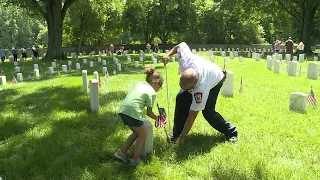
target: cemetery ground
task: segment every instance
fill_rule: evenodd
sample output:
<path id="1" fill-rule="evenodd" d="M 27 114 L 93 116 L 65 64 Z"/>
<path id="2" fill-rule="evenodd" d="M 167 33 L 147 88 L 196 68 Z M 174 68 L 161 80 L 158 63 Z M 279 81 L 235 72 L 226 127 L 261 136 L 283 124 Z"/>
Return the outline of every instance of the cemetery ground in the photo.
<path id="1" fill-rule="evenodd" d="M 83 92 L 81 70 L 75 70 L 75 60 L 73 60 L 73 69 L 67 73 L 61 73 L 61 65 L 68 62 L 58 62 L 60 69 L 60 76 L 56 68 L 54 76 L 50 76 L 48 71 L 51 61 L 44 64 L 40 61 L 40 78 L 36 80 L 33 74 L 33 62 L 29 60 L 25 62 L 23 71 L 24 81 L 16 84 L 10 84 L 12 76 L 16 75 L 13 64 L 8 62 L 1 64 L 7 77 L 7 86 L 0 85 L 0 177 L 8 179 L 320 179 L 320 125 L 319 121 L 320 107 L 307 104 L 307 113 L 300 113 L 289 110 L 290 92 L 302 92 L 309 94 L 312 85 L 316 96 L 320 97 L 320 81 L 307 79 L 307 62 L 302 63 L 302 72 L 296 77 L 289 77 L 285 71 L 286 63 L 281 64 L 280 75 L 266 69 L 266 60 L 257 61 L 246 57 L 242 63 L 237 57 L 226 63 L 226 69 L 235 73 L 234 96 L 230 97 L 219 96 L 217 101 L 216 110 L 237 127 L 239 132 L 239 141 L 234 144 L 225 141 L 225 137 L 210 126 L 200 112 L 184 144 L 178 148 L 168 145 L 165 138 L 164 130 L 154 128 L 154 148 L 152 156 L 148 156 L 143 162 L 136 167 L 125 164 L 114 159 L 113 155 L 121 146 L 130 132 L 122 123 L 117 114 L 120 104 L 134 83 L 145 80 L 141 61 L 139 68 L 134 68 L 134 61 L 139 59 L 139 55 L 131 55 L 133 62 L 128 63 L 124 57 L 118 57 L 122 65 L 122 71 L 113 76 L 114 64 L 110 58 L 102 57 L 108 60 L 108 71 L 110 76 L 106 79 L 102 73 L 102 66 L 99 62 L 97 67 L 90 68 L 85 64 L 82 69 L 88 69 L 88 80 L 92 79 L 94 70 L 98 71 L 101 78 L 102 86 L 99 90 L 100 106 L 100 113 L 92 113 L 90 109 L 89 94 Z M 175 101 L 175 96 L 179 90 L 178 62 L 171 62 L 167 65 L 170 109 L 170 126 L 173 127 L 173 117 Z M 162 88 L 157 94 L 157 102 L 167 110 L 166 81 Z M 161 62 L 154 66 L 160 71 L 165 79 L 165 68 Z M 216 56 L 215 62 L 223 68 L 223 57 Z M 243 94 L 238 93 L 241 76 L 243 83 Z M 152 65 L 149 54 L 146 58 L 146 66 Z M 28 73 L 32 74 L 32 82 L 27 79 Z M 124 64 L 129 64 L 129 70 L 124 70 Z M 155 105 L 154 111 L 158 112 Z"/>

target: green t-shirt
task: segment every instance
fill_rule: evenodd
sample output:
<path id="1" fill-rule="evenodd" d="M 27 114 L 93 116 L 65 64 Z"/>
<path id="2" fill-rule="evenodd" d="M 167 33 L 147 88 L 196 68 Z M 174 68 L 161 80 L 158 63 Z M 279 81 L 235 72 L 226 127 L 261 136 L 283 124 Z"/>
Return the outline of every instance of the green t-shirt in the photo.
<path id="1" fill-rule="evenodd" d="M 132 88 L 123 101 L 120 107 L 119 113 L 121 113 L 129 116 L 135 119 L 140 120 L 142 121 L 143 117 L 142 116 L 142 110 L 145 106 L 148 107 L 153 107 L 156 97 L 156 93 L 154 89 L 146 82 L 137 82 Z"/>

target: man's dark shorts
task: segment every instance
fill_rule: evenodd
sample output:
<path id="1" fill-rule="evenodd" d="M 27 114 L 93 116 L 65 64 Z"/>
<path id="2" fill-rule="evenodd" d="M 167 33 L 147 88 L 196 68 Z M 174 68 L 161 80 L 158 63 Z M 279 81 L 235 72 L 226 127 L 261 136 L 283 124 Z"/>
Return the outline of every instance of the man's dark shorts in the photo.
<path id="1" fill-rule="evenodd" d="M 139 127 L 143 126 L 144 122 L 133 118 L 127 115 L 120 113 L 119 114 L 119 115 L 124 124 L 125 125 L 130 126 Z"/>

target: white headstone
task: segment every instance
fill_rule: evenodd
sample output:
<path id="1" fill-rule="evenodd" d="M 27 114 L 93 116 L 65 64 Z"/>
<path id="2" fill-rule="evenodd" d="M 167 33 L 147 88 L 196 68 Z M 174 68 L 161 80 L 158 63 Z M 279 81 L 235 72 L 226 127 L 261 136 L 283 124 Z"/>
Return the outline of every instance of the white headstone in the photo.
<path id="1" fill-rule="evenodd" d="M 89 67 L 92 68 L 94 66 L 93 61 L 90 61 L 89 63 Z"/>
<path id="2" fill-rule="evenodd" d="M 251 58 L 251 52 L 248 52 L 248 58 Z"/>
<path id="3" fill-rule="evenodd" d="M 16 66 L 18 67 L 15 67 L 15 72 L 20 72 L 20 67 Z"/>
<path id="4" fill-rule="evenodd" d="M 241 63 L 242 61 L 243 63 L 243 59 L 244 60 L 242 56 L 241 55 L 239 59 Z"/>
<path id="5" fill-rule="evenodd" d="M 34 64 L 34 69 L 39 69 L 39 68 L 38 64 Z"/>
<path id="6" fill-rule="evenodd" d="M 97 71 L 94 71 L 93 75 L 94 73 L 94 79 L 99 80 L 99 75 Z"/>
<path id="7" fill-rule="evenodd" d="M 18 82 L 22 82 L 23 81 L 23 77 L 22 73 L 17 73 L 17 80 Z"/>
<path id="8" fill-rule="evenodd" d="M 318 56 L 314 56 L 314 61 L 318 61 Z"/>
<path id="9" fill-rule="evenodd" d="M 0 76 L 0 85 L 6 85 L 6 76 Z"/>
<path id="10" fill-rule="evenodd" d="M 135 67 L 139 67 L 139 62 L 137 61 L 135 61 Z"/>
<path id="11" fill-rule="evenodd" d="M 83 64 L 87 64 L 87 59 L 83 59 Z"/>
<path id="12" fill-rule="evenodd" d="M 105 59 L 104 61 L 103 59 L 102 64 L 103 65 L 105 66 L 107 64 Z"/>
<path id="13" fill-rule="evenodd" d="M 62 65 L 62 71 L 63 73 L 67 73 L 68 71 L 68 66 L 66 65 Z"/>
<path id="14" fill-rule="evenodd" d="M 297 61 L 298 60 L 297 56 L 293 56 L 293 61 Z"/>
<path id="15" fill-rule="evenodd" d="M 272 61 L 271 57 L 269 58 L 267 58 L 267 69 L 271 71 L 272 69 Z"/>
<path id="16" fill-rule="evenodd" d="M 274 73 L 275 73 L 279 74 L 280 72 L 280 62 L 281 61 L 278 60 L 274 61 Z"/>
<path id="17" fill-rule="evenodd" d="M 312 62 L 308 64 L 308 67 L 307 78 L 317 80 L 318 78 L 319 70 L 319 66 L 317 62 Z"/>
<path id="18" fill-rule="evenodd" d="M 34 75 L 37 79 L 38 78 L 40 77 L 39 70 L 40 69 L 34 69 Z"/>
<path id="19" fill-rule="evenodd" d="M 117 70 L 120 71 L 121 71 L 121 64 L 119 62 L 117 65 Z"/>
<path id="20" fill-rule="evenodd" d="M 302 112 L 306 112 L 306 107 L 307 95 L 305 93 L 299 92 L 294 92 L 290 94 L 290 102 L 289 106 L 290 110 L 292 110 Z"/>
<path id="21" fill-rule="evenodd" d="M 153 57 L 152 60 L 153 64 L 157 64 L 157 59 Z"/>
<path id="22" fill-rule="evenodd" d="M 98 112 L 99 110 L 99 100 L 98 85 L 98 81 L 97 79 L 93 79 L 91 80 L 90 81 L 90 101 L 91 111 L 94 112 Z"/>
<path id="23" fill-rule="evenodd" d="M 147 134 L 141 155 L 143 158 L 147 156 L 148 154 L 152 154 L 153 150 L 153 125 L 149 120 L 145 119 L 143 119 L 143 123 L 144 122 L 143 126 L 146 130 Z"/>
<path id="24" fill-rule="evenodd" d="M 230 59 L 234 59 L 234 54 L 231 50 L 231 52 L 229 52 L 230 56 Z"/>
<path id="25" fill-rule="evenodd" d="M 17 66 L 18 64 L 18 62 L 16 61 L 14 61 L 14 66 Z"/>
<path id="26" fill-rule="evenodd" d="M 234 82 L 234 73 L 230 71 L 227 71 L 226 78 L 226 80 L 224 82 L 222 87 L 221 88 L 221 92 L 223 96 L 231 97 L 233 96 Z"/>
<path id="27" fill-rule="evenodd" d="M 305 54 L 299 54 L 299 61 L 300 63 L 304 62 Z"/>
<path id="28" fill-rule="evenodd" d="M 286 61 L 291 61 L 291 54 L 285 54 Z"/>
<path id="29" fill-rule="evenodd" d="M 131 62 L 131 57 L 129 55 L 127 58 L 127 62 L 131 63 L 129 62 Z"/>
<path id="30" fill-rule="evenodd" d="M 56 62 L 52 62 L 52 67 L 55 68 L 56 68 Z"/>
<path id="31" fill-rule="evenodd" d="M 102 72 L 103 75 L 105 75 L 107 71 L 107 67 L 103 67 Z"/>
<path id="32" fill-rule="evenodd" d="M 53 67 L 49 67 L 49 71 L 50 75 L 53 75 L 54 73 L 54 68 Z"/>
<path id="33" fill-rule="evenodd" d="M 87 70 L 82 70 L 82 74 L 83 84 L 83 89 L 86 94 L 88 87 L 88 85 Z"/>
<path id="34" fill-rule="evenodd" d="M 143 56 L 140 56 L 139 59 L 139 61 L 143 61 Z"/>
<path id="35" fill-rule="evenodd" d="M 76 63 L 76 70 L 80 70 L 81 68 L 80 63 Z"/>
<path id="36" fill-rule="evenodd" d="M 68 66 L 72 66 L 72 61 L 68 61 Z"/>
<path id="37" fill-rule="evenodd" d="M 295 61 L 290 61 L 288 67 L 288 75 L 291 76 L 297 76 L 297 62 Z"/>

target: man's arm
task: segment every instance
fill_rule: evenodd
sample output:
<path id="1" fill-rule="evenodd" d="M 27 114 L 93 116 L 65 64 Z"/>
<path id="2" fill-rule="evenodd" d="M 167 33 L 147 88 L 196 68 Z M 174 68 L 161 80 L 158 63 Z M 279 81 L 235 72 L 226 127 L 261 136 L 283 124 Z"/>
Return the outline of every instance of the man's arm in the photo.
<path id="1" fill-rule="evenodd" d="M 189 132 L 190 131 L 197 116 L 199 112 L 200 111 L 197 111 L 189 110 L 189 114 L 186 121 L 183 129 L 181 134 L 182 136 L 186 136 Z"/>

